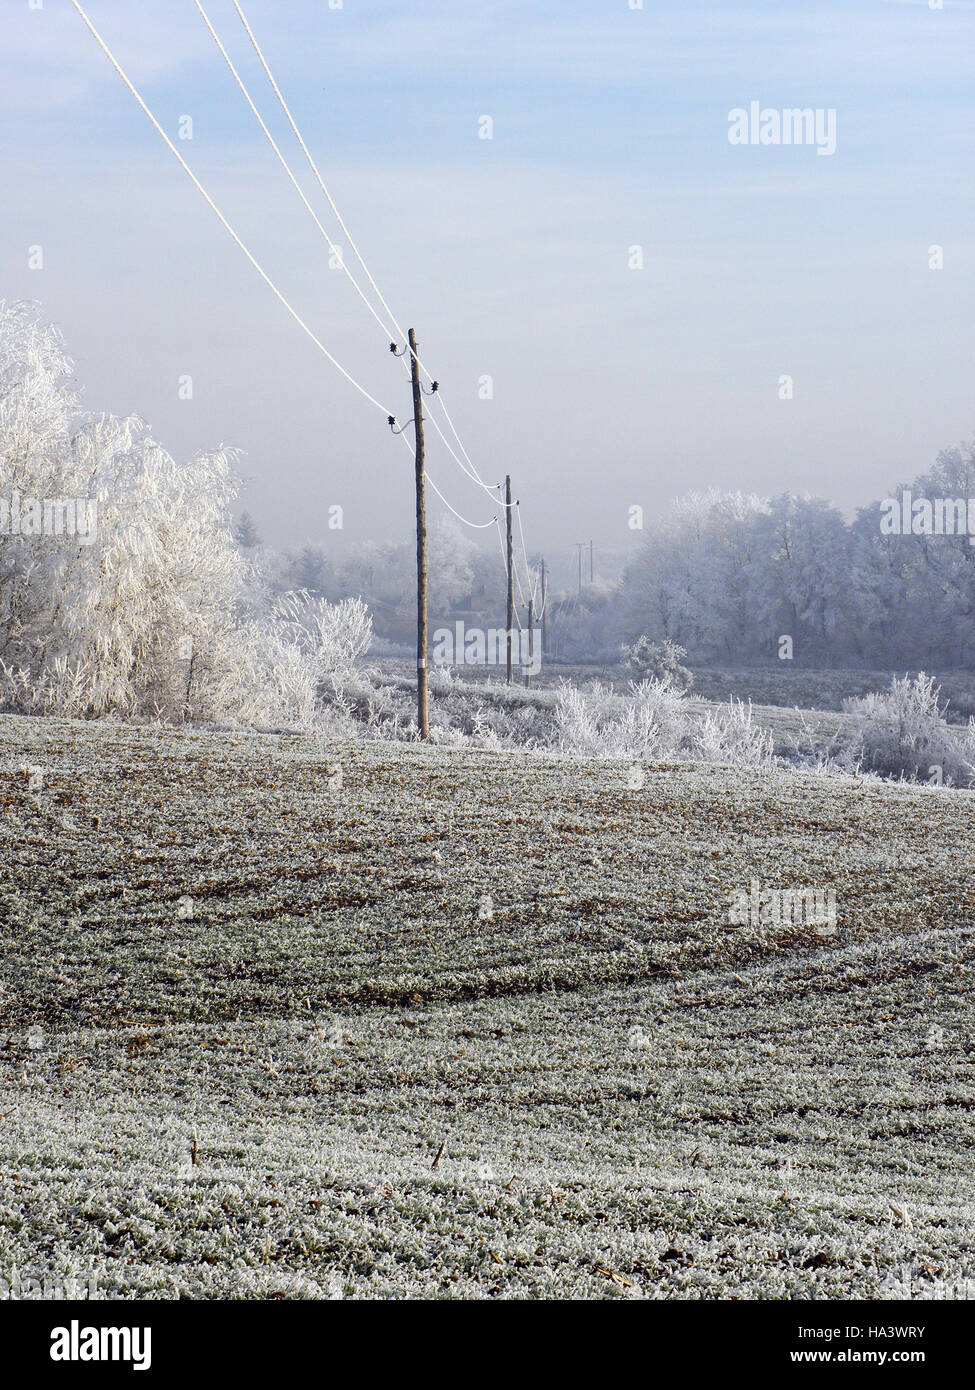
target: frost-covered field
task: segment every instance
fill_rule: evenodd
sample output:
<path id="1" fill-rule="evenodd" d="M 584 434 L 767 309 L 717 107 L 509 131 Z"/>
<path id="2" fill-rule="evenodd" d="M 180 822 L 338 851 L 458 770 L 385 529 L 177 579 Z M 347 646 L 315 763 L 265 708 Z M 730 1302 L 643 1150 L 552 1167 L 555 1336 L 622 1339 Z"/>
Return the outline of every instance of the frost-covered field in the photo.
<path id="1" fill-rule="evenodd" d="M 839 716 L 844 700 L 888 689 L 893 676 L 904 676 L 904 669 L 882 670 L 788 668 L 788 663 L 780 663 L 775 668 L 703 666 L 689 661 L 694 678 L 694 695 L 719 706 L 734 698 L 783 713 L 819 711 Z M 564 679 L 580 687 L 597 680 L 620 692 L 625 692 L 634 675 L 625 665 L 608 663 L 573 664 L 546 660 L 532 682 L 534 689 L 552 688 Z M 975 681 L 970 671 L 935 671 L 950 722 L 963 723 L 975 712 Z M 375 662 L 382 672 L 407 676 L 415 672 L 415 659 L 380 657 Z M 489 681 L 498 679 L 497 668 L 470 666 L 459 669 L 465 681 Z"/>
<path id="2" fill-rule="evenodd" d="M 109 1296 L 705 1297 L 762 1298 L 970 1297 L 975 1292 L 971 963 L 975 950 L 975 892 L 967 850 L 975 830 L 975 793 L 776 771 L 656 765 L 631 789 L 625 765 L 543 755 L 7 718 L 0 719 L 3 878 L 0 894 L 0 1272 L 96 1274 Z M 837 894 L 836 934 L 800 925 L 730 926 L 727 895 L 755 880 L 765 887 L 832 886 Z"/>

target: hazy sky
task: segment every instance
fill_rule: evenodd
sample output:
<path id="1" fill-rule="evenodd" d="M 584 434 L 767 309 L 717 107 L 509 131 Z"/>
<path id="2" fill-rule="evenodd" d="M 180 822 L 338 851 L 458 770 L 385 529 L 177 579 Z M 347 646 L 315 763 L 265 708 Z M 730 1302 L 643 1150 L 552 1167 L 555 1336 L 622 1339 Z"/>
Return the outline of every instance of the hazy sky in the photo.
<path id="1" fill-rule="evenodd" d="M 470 455 L 489 482 L 512 472 L 531 548 L 565 549 L 591 535 L 602 549 L 629 545 L 628 506 L 653 510 L 692 487 L 814 491 L 850 509 L 929 466 L 938 450 L 975 431 L 975 104 L 975 2 L 848 0 L 844 3 L 666 0 L 558 0 L 347 0 L 241 1 L 358 246 L 402 325 L 412 324 Z M 247 505 L 269 541 L 330 543 L 328 506 L 344 506 L 346 540 L 406 538 L 412 523 L 411 458 L 383 421 L 308 341 L 226 235 L 66 1 L 5 0 L 0 21 L 3 206 L 1 298 L 36 298 L 65 332 L 90 409 L 140 413 L 177 458 L 223 442 L 243 449 Z M 411 416 L 408 383 L 381 332 L 339 271 L 240 95 L 191 0 L 84 0 L 89 15 L 214 199 L 331 353 L 401 420 Z M 729 144 L 729 111 L 751 103 L 836 110 L 836 147 Z M 334 240 L 345 240 L 311 180 L 229 0 L 203 2 Z M 428 471 L 457 508 L 481 522 L 496 510 L 430 435 Z M 28 247 L 40 245 L 45 268 L 28 269 Z M 779 378 L 794 377 L 794 400 L 779 399 Z M 478 399 L 479 378 L 493 377 L 494 399 Z M 929 269 L 930 246 L 943 246 L 944 269 Z M 192 376 L 193 401 L 179 400 L 179 379 Z M 483 115 L 493 118 L 493 140 L 478 138 Z M 632 246 L 642 247 L 643 270 L 629 268 Z M 175 139 L 188 114 L 194 139 Z"/>

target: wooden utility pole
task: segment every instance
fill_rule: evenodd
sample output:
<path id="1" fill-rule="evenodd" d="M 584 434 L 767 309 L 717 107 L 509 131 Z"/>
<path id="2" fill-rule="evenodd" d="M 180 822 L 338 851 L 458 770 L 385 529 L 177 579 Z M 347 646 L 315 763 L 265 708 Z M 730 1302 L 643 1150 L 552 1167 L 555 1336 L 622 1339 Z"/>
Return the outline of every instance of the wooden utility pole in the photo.
<path id="1" fill-rule="evenodd" d="M 541 603 L 542 607 L 541 616 L 541 627 L 540 640 L 541 644 L 540 653 L 542 661 L 545 662 L 546 628 L 546 571 L 544 558 L 540 560 L 541 576 Z"/>
<path id="2" fill-rule="evenodd" d="M 507 591 L 507 651 L 506 680 L 508 685 L 512 684 L 513 676 L 512 651 L 514 619 L 513 575 L 512 556 L 513 552 L 512 535 L 512 516 L 510 475 L 505 477 L 506 525 Z"/>
<path id="3" fill-rule="evenodd" d="M 593 544 L 591 539 L 589 543 L 590 559 L 590 584 L 592 585 L 594 578 Z"/>
<path id="4" fill-rule="evenodd" d="M 530 686 L 531 672 L 533 664 L 534 646 L 533 615 L 534 600 L 530 594 L 528 602 L 528 667 L 525 672 L 525 687 Z"/>
<path id="5" fill-rule="evenodd" d="M 584 542 L 576 543 L 578 566 L 578 597 L 581 598 L 582 590 L 582 557 L 585 544 Z"/>
<path id="6" fill-rule="evenodd" d="M 414 416 L 415 451 L 417 588 L 417 722 L 420 739 L 429 740 L 427 651 L 428 645 L 427 618 L 427 579 L 424 448 L 422 397 L 415 332 L 411 327 L 408 332 Z"/>

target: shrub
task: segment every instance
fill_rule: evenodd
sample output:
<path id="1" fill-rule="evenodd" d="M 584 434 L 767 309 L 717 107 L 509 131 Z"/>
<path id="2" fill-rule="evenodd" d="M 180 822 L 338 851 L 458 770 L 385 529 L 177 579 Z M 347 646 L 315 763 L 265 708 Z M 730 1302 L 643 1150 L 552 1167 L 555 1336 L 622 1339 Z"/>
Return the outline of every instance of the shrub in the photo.
<path id="1" fill-rule="evenodd" d="M 691 671 L 680 663 L 686 652 L 684 648 L 667 639 L 658 644 L 643 635 L 632 645 L 622 645 L 623 662 L 638 681 L 653 680 L 664 683 L 681 692 L 689 691 L 693 685 L 693 676 Z"/>
<path id="2" fill-rule="evenodd" d="M 926 781 L 933 776 L 949 784 L 968 786 L 975 773 L 975 719 L 965 729 L 949 725 L 939 700 L 940 688 L 932 677 L 921 672 L 914 678 L 893 678 L 889 691 L 844 701 L 844 711 L 851 716 L 851 726 L 843 741 L 845 759 L 883 776 Z"/>
<path id="3" fill-rule="evenodd" d="M 554 709 L 551 741 L 562 751 L 595 757 L 718 762 L 752 767 L 772 764 L 771 736 L 753 723 L 750 709 L 739 702 L 714 712 L 695 709 L 680 690 L 662 679 L 631 684 L 628 696 L 616 695 L 595 683 L 588 691 L 565 685 L 558 693 Z"/>
<path id="4" fill-rule="evenodd" d="M 368 648 L 372 625 L 365 605 L 357 598 L 333 605 L 302 590 L 282 596 L 266 620 L 246 624 L 228 634 L 200 698 L 211 715 L 235 717 L 249 723 L 312 727 L 321 724 L 330 710 L 330 722 L 351 730 L 359 690 L 347 691 L 359 681 L 353 672 L 357 659 Z"/>

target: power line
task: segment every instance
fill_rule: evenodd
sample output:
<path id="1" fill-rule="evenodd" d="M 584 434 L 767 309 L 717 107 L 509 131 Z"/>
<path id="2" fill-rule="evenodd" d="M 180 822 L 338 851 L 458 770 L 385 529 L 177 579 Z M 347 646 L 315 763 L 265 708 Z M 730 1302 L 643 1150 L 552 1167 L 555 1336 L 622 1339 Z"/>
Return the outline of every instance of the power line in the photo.
<path id="1" fill-rule="evenodd" d="M 454 435 L 461 450 L 474 473 L 475 478 L 485 490 L 500 489 L 502 484 L 489 485 L 485 484 L 478 473 L 463 444 L 440 393 L 438 392 L 438 401 L 450 428 Z"/>
<path id="2" fill-rule="evenodd" d="M 323 178 L 238 0 L 234 0 L 235 8 L 276 97 L 319 185 L 335 215 L 364 273 L 400 338 L 406 335 L 380 290 L 353 238 Z M 283 155 L 280 151 L 208 18 L 199 0 L 194 1 L 246 100 L 333 254 L 338 254 L 340 264 L 375 320 L 387 335 L 390 331 L 369 301 L 315 214 Z M 429 419 L 451 456 L 465 474 L 490 494 L 493 488 L 483 481 L 464 446 L 442 399 L 436 391 L 441 408 L 469 467 L 459 458 L 433 415 Z M 432 488 L 452 513 L 468 526 L 484 528 L 491 525 L 492 521 L 481 524 L 470 522 L 448 503 L 427 473 Z M 430 381 L 434 379 L 418 354 L 407 345 L 419 368 L 424 371 Z"/>
<path id="3" fill-rule="evenodd" d="M 193 0 L 209 32 L 270 145 L 333 255 L 337 257 L 343 269 L 365 305 L 385 334 L 390 334 L 390 327 L 379 315 L 344 262 L 344 257 L 341 251 L 333 242 L 318 217 L 300 185 L 295 175 L 268 128 L 241 77 L 212 24 L 200 0 Z"/>
<path id="4" fill-rule="evenodd" d="M 78 1 L 72 0 L 72 4 L 109 61 L 182 168 L 233 240 L 295 321 L 329 361 L 365 398 L 392 421 L 395 417 L 338 362 L 288 300 L 266 272 L 234 229 L 168 136 Z M 287 162 L 274 141 L 206 14 L 200 0 L 196 0 L 197 8 L 275 152 L 334 254 L 338 254 L 345 270 L 363 300 L 384 331 L 389 331 L 366 298 L 305 197 Z M 425 469 L 425 477 L 440 500 L 455 517 L 465 525 L 474 529 L 485 529 L 496 523 L 496 516 L 484 523 L 472 522 L 452 506 Z M 397 327 L 396 321 L 375 284 L 340 215 L 332 202 L 337 217 L 379 298 Z M 317 169 L 292 119 L 292 126 L 317 175 Z M 265 63 L 269 78 L 289 118 L 290 113 Z M 434 419 L 434 424 L 455 460 L 460 463 Z M 249 33 L 250 29 L 235 0 L 235 5 Z M 485 490 L 489 490 L 479 477 L 474 477 Z M 263 62 L 263 57 L 251 33 L 252 40 Z"/>
<path id="5" fill-rule="evenodd" d="M 354 378 L 328 350 L 314 332 L 297 312 L 246 246 L 177 149 L 147 105 L 77 0 L 72 0 L 72 4 L 124 83 L 181 166 L 234 241 L 281 303 L 306 334 L 339 372 L 373 405 L 388 417 L 392 414 Z"/>
<path id="6" fill-rule="evenodd" d="M 404 340 L 406 335 L 381 292 L 353 238 L 326 184 L 277 83 L 258 41 L 251 28 L 238 0 L 233 0 L 234 6 L 270 84 L 311 169 L 368 281 L 395 328 L 399 339 Z M 491 486 L 484 482 L 464 446 L 441 397 L 441 408 L 469 468 L 458 457 L 432 414 L 430 420 L 454 460 L 466 475 L 486 491 L 491 492 Z M 430 381 L 434 381 L 432 374 L 417 354 L 413 354 L 419 367 Z M 369 306 L 374 317 L 381 322 L 373 307 Z M 353 278 L 345 265 L 342 257 L 343 268 Z"/>
<path id="7" fill-rule="evenodd" d="M 517 564 L 513 563 L 512 568 L 513 577 L 518 590 L 521 605 L 527 607 L 527 602 L 518 572 L 517 568 Z M 513 509 L 517 511 L 517 503 Z"/>
<path id="8" fill-rule="evenodd" d="M 473 529 L 486 529 L 495 524 L 497 520 L 496 515 L 483 524 L 471 521 L 458 512 L 443 495 L 431 477 L 428 471 L 424 470 L 424 475 L 426 480 L 440 499 L 452 514 L 465 525 Z M 406 435 L 401 434 L 404 444 L 415 462 L 415 452 Z"/>
<path id="9" fill-rule="evenodd" d="M 536 590 L 536 586 L 531 577 L 533 572 L 529 563 L 524 534 L 524 530 L 521 517 L 520 501 L 516 501 L 515 506 L 519 529 L 521 545 L 526 569 L 526 577 L 528 580 L 531 598 L 534 603 Z"/>
<path id="10" fill-rule="evenodd" d="M 366 399 L 390 419 L 394 419 L 393 414 L 369 393 L 332 355 L 267 274 L 231 225 L 165 132 L 77 0 L 72 0 L 72 4 L 124 83 L 188 176 L 228 233 L 289 313 L 330 362 Z M 472 522 L 455 509 L 441 492 L 429 474 L 424 474 L 436 494 L 452 514 L 464 524 L 475 529 L 485 529 L 494 524 L 495 517 L 485 523 Z M 198 0 L 198 8 L 235 75 L 237 74 Z M 270 140 L 270 133 L 251 102 L 251 106 Z M 291 172 L 272 139 L 272 144 L 286 169 Z M 326 240 L 332 245 L 325 231 L 321 228 Z M 318 223 L 313 211 L 308 204 L 309 211 Z M 243 94 L 248 95 L 241 82 Z M 408 449 L 410 441 L 404 439 Z"/>
<path id="11" fill-rule="evenodd" d="M 369 282 L 401 339 L 406 337 L 375 282 L 330 193 L 306 144 L 266 60 L 259 44 L 238 1 L 233 0 L 234 6 L 271 86 L 317 180 Z"/>
<path id="12" fill-rule="evenodd" d="M 501 552 L 503 570 L 506 576 L 508 568 L 506 548 L 504 539 L 502 536 L 500 519 L 495 516 L 494 521 L 496 526 L 499 544 Z M 519 629 L 522 630 L 522 626 L 518 612 L 517 605 L 513 610 L 515 621 Z"/>
<path id="13" fill-rule="evenodd" d="M 474 529 L 485 529 L 494 524 L 497 518 L 493 517 L 488 521 L 484 523 L 478 523 L 470 521 L 461 515 L 447 500 L 441 492 L 430 476 L 425 470 L 425 477 L 436 494 L 452 514 L 465 525 Z"/>
<path id="14" fill-rule="evenodd" d="M 389 322 L 383 321 L 346 263 L 344 255 L 335 245 L 311 205 L 265 122 L 207 15 L 200 0 L 194 1 L 211 35 L 264 134 L 319 231 L 370 313 L 388 338 L 394 330 L 402 337 L 402 330 L 376 284 L 324 182 L 257 41 L 239 5 L 235 6 L 258 57 L 293 131 L 369 282 L 389 316 Z M 430 421 L 454 459 L 470 479 L 489 491 L 475 471 L 468 470 L 454 452 L 435 417 L 431 416 Z M 409 374 L 409 368 L 404 360 L 403 366 Z M 423 367 L 432 382 L 430 373 Z M 418 365 L 423 365 L 417 356 Z"/>

